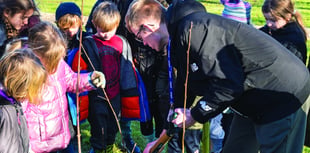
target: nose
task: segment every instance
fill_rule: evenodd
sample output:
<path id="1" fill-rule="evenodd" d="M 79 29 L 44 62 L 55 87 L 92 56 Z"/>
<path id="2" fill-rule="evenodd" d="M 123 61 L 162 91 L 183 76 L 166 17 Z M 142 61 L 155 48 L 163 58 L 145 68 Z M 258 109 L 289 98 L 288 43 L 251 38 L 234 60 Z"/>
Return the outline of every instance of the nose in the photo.
<path id="1" fill-rule="evenodd" d="M 272 26 L 272 22 L 267 20 L 266 23 L 268 27 L 271 27 Z"/>
<path id="2" fill-rule="evenodd" d="M 68 34 L 71 38 L 74 34 L 74 32 L 69 30 L 68 33 Z"/>
<path id="3" fill-rule="evenodd" d="M 28 18 L 24 19 L 23 20 L 23 25 L 27 25 L 28 23 Z"/>

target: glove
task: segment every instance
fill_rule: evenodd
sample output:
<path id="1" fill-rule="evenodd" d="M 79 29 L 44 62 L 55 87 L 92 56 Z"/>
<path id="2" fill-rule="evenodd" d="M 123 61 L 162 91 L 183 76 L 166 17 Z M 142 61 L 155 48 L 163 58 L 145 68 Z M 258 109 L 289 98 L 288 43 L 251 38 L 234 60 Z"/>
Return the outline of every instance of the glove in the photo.
<path id="1" fill-rule="evenodd" d="M 92 75 L 91 76 L 91 80 L 94 85 L 98 88 L 100 87 L 100 88 L 104 89 L 106 84 L 106 82 L 105 77 L 103 73 L 98 71 L 93 71 Z"/>

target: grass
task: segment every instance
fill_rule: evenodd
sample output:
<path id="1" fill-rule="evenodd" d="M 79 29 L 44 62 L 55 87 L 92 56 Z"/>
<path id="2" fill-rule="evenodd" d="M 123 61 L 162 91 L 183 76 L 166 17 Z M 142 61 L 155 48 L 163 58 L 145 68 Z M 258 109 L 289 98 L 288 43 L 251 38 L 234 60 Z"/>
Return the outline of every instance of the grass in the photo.
<path id="1" fill-rule="evenodd" d="M 91 146 L 90 145 L 89 139 L 91 135 L 90 132 L 90 127 L 88 122 L 85 122 L 81 124 L 81 129 L 82 143 L 81 149 L 82 147 L 82 153 L 87 153 L 89 150 Z M 131 127 L 132 129 L 132 136 L 135 141 L 140 148 L 143 150 L 147 143 L 142 135 L 140 131 L 140 126 L 138 121 L 132 121 Z M 122 147 L 121 140 L 122 142 L 120 134 L 117 134 L 116 140 L 116 144 L 118 147 Z"/>
<path id="2" fill-rule="evenodd" d="M 43 12 L 50 13 L 55 13 L 55 11 L 60 2 L 64 2 L 68 1 L 75 2 L 78 6 L 82 7 L 82 0 L 35 0 L 38 5 L 39 9 Z M 252 21 L 253 25 L 257 26 L 261 26 L 265 24 L 265 20 L 261 12 L 261 7 L 263 3 L 264 0 L 247 0 L 252 6 L 251 17 L 252 15 Z M 303 17 L 303 21 L 306 27 L 310 28 L 310 1 L 308 0 L 295 0 L 295 9 L 299 11 L 302 15 Z M 224 5 L 220 4 L 219 0 L 200 0 L 204 5 L 206 8 L 208 12 L 220 15 L 222 10 L 223 10 L 223 6 Z M 90 14 L 92 6 L 93 6 L 96 1 L 97 0 L 84 0 L 83 7 L 83 15 L 87 16 Z M 310 42 L 308 39 L 307 44 L 307 48 L 310 48 Z M 310 30 L 308 34 L 310 40 Z"/>
<path id="3" fill-rule="evenodd" d="M 81 0 L 35 0 L 38 5 L 39 9 L 43 12 L 48 13 L 55 13 L 55 11 L 60 2 L 70 1 L 75 3 L 80 6 L 82 5 Z M 252 6 L 251 17 L 252 15 L 252 24 L 256 26 L 261 26 L 265 24 L 265 20 L 261 12 L 261 6 L 264 0 L 248 0 Z M 295 9 L 299 11 L 302 14 L 304 23 L 306 27 L 310 28 L 310 0 L 295 0 Z M 89 138 L 90 134 L 89 128 L 90 129 L 88 122 L 84 122 L 86 123 L 81 124 L 82 146 L 82 152 L 87 153 L 90 148 Z M 208 12 L 220 15 L 223 9 L 223 5 L 220 4 L 219 0 L 200 0 L 206 8 Z M 139 122 L 132 122 L 132 134 L 133 138 L 138 144 L 142 149 L 146 146 L 146 142 L 140 132 Z M 83 15 L 88 16 L 90 12 L 92 7 L 97 0 L 84 0 L 83 9 Z M 121 144 L 120 135 L 118 135 L 116 142 L 119 146 Z M 303 153 L 310 153 L 310 148 L 304 148 Z M 310 48 L 310 41 L 308 40 L 307 44 L 307 48 Z"/>
<path id="4" fill-rule="evenodd" d="M 82 0 L 35 0 L 36 3 L 40 10 L 41 11 L 47 13 L 55 13 L 56 9 L 61 2 L 75 2 L 81 8 L 82 4 Z M 84 0 L 83 7 L 83 15 L 88 16 L 90 13 L 93 5 L 95 4 L 96 0 Z"/>
<path id="5" fill-rule="evenodd" d="M 42 12 L 51 13 L 55 13 L 55 11 L 60 2 L 64 2 L 69 1 L 74 2 L 79 6 L 81 7 L 82 3 L 80 2 L 83 0 L 35 0 L 38 5 L 38 6 Z M 251 17 L 252 15 L 252 20 L 254 25 L 260 26 L 265 24 L 265 20 L 261 12 L 261 7 L 263 3 L 264 0 L 247 0 L 252 6 Z M 304 23 L 305 23 L 305 26 L 310 28 L 310 1 L 306 0 L 295 0 L 295 8 L 302 14 Z M 221 4 L 220 4 L 219 0 L 200 0 L 204 5 L 206 8 L 208 12 L 220 15 L 223 9 L 223 5 Z M 84 0 L 83 13 L 84 15 L 88 16 L 94 3 L 97 1 L 95 0 Z"/>

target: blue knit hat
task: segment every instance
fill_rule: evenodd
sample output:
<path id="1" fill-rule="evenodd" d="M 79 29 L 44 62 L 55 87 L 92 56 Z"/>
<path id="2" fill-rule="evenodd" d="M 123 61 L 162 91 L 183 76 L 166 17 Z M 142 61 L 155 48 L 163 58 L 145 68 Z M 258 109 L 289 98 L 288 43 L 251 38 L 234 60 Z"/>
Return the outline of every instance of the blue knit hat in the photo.
<path id="1" fill-rule="evenodd" d="M 81 16 L 81 11 L 80 9 L 75 3 L 71 2 L 64 2 L 60 3 L 60 4 L 56 10 L 56 14 L 55 15 L 56 21 L 57 21 L 63 16 L 67 14 L 71 14 L 78 15 L 80 18 Z"/>

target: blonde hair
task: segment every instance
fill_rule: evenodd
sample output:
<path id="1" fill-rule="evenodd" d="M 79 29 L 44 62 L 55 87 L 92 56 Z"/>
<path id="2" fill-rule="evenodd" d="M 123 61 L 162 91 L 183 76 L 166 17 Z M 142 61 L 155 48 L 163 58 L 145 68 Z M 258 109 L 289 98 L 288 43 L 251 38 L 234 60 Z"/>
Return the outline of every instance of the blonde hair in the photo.
<path id="1" fill-rule="evenodd" d="M 60 60 L 64 58 L 66 54 L 66 42 L 58 28 L 52 24 L 48 22 L 40 22 L 30 29 L 29 33 L 29 37 L 28 44 L 29 42 L 29 47 L 33 49 L 34 53 L 38 56 L 49 74 L 53 74 L 57 69 Z"/>
<path id="2" fill-rule="evenodd" d="M 105 2 L 100 3 L 95 9 L 93 13 L 93 17 L 92 19 L 94 26 L 99 28 L 104 32 L 108 32 L 118 27 L 121 19 L 120 13 L 117 7 L 114 3 L 109 1 L 105 1 Z"/>
<path id="3" fill-rule="evenodd" d="M 34 55 L 30 49 L 24 48 L 25 49 L 20 49 L 4 54 L 0 61 L 0 81 L 4 86 L 8 95 L 14 97 L 17 101 L 27 98 L 29 102 L 35 104 L 39 104 L 40 98 L 39 94 L 43 85 L 47 79 L 47 73 L 44 68 L 39 61 L 39 59 Z"/>
<path id="4" fill-rule="evenodd" d="M 288 21 L 296 21 L 299 25 L 303 31 L 305 35 L 305 40 L 307 40 L 307 36 L 304 24 L 303 23 L 301 14 L 297 11 L 296 11 L 294 7 L 294 3 L 290 0 L 265 0 L 263 5 L 262 8 L 262 12 L 265 13 L 269 13 L 274 17 L 278 18 L 280 17 Z"/>
<path id="5" fill-rule="evenodd" d="M 72 14 L 67 14 L 63 16 L 58 20 L 56 22 L 57 26 L 62 30 L 68 29 L 69 28 L 77 24 L 80 27 L 82 25 L 82 21 L 80 17 L 78 15 Z"/>
<path id="6" fill-rule="evenodd" d="M 134 0 L 130 5 L 127 12 L 125 17 L 125 21 L 127 29 L 131 32 L 131 28 L 136 28 L 137 30 L 140 26 L 139 23 L 140 23 L 142 19 L 149 18 L 151 18 L 160 21 L 160 23 L 165 23 L 165 12 L 166 10 L 161 3 L 155 0 Z"/>

